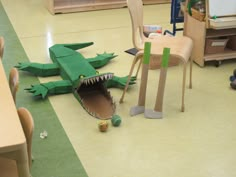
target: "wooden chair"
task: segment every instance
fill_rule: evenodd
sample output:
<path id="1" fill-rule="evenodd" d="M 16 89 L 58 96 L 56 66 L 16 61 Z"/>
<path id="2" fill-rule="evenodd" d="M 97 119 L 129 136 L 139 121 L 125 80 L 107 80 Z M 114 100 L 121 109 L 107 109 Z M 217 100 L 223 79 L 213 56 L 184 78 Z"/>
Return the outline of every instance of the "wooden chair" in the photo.
<path id="1" fill-rule="evenodd" d="M 10 71 L 9 78 L 9 85 L 13 98 L 13 99 L 16 104 L 16 95 L 19 85 L 19 74 L 17 69 L 16 68 L 12 68 Z"/>
<path id="2" fill-rule="evenodd" d="M 34 128 L 34 121 L 32 116 L 28 109 L 27 109 L 23 107 L 19 108 L 18 107 L 17 113 L 18 111 L 18 116 L 19 116 L 22 127 L 26 138 L 27 145 L 28 157 L 29 167 L 31 167 L 32 163 L 32 151 L 31 153 L 32 145 L 32 139 Z"/>
<path id="3" fill-rule="evenodd" d="M 142 0 L 127 0 L 127 4 L 129 11 L 131 19 L 132 25 L 132 38 L 134 47 L 139 50 L 135 56 L 129 73 L 129 77 L 120 99 L 120 103 L 122 103 L 124 98 L 125 92 L 127 91 L 129 82 L 134 69 L 135 64 L 140 60 L 140 64 L 144 54 L 144 46 L 145 42 L 151 42 L 151 56 L 154 56 L 155 58 L 159 57 L 159 59 L 162 55 L 163 49 L 164 47 L 172 49 L 171 50 L 171 55 L 170 59 L 174 58 L 174 57 L 182 61 L 183 65 L 183 73 L 182 94 L 182 98 L 181 111 L 184 111 L 184 98 L 185 90 L 186 74 L 186 70 L 189 59 L 191 60 L 190 63 L 190 83 L 189 87 L 192 88 L 192 59 L 190 58 L 192 51 L 193 46 L 193 42 L 190 38 L 183 36 L 179 37 L 165 36 L 159 36 L 151 39 L 144 36 L 143 31 L 143 7 Z M 136 77 L 138 72 L 137 70 Z"/>
<path id="4" fill-rule="evenodd" d="M 31 114 L 27 109 L 22 107 L 23 108 L 18 108 L 17 112 L 20 119 L 21 124 L 26 138 L 28 155 L 29 168 L 31 168 L 32 162 L 31 150 L 32 148 L 32 138 L 34 127 L 34 122 Z M 16 164 L 15 160 L 4 156 L 5 157 L 0 157 L 0 177 L 18 177 L 18 173 Z"/>
<path id="5" fill-rule="evenodd" d="M 0 37 L 0 59 L 3 59 L 4 47 L 4 39 L 1 35 Z"/>

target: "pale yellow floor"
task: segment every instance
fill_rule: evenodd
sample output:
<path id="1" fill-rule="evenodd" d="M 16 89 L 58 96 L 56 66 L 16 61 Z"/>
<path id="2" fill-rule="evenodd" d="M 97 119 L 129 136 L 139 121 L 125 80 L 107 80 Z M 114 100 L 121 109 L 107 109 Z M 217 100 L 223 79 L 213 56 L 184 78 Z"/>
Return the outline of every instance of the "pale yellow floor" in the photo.
<path id="1" fill-rule="evenodd" d="M 193 68 L 193 90 L 186 89 L 186 109 L 184 113 L 180 112 L 182 67 L 178 66 L 169 68 L 168 72 L 164 102 L 164 118 L 157 120 L 145 119 L 143 115 L 132 117 L 128 116 L 130 107 L 136 105 L 137 101 L 140 79 L 136 80 L 138 84 L 128 91 L 123 104 L 118 104 L 122 91 L 115 89 L 110 90 L 117 104 L 117 112 L 122 118 L 122 124 L 119 128 L 110 127 L 107 133 L 100 133 L 97 128 L 97 119 L 90 116 L 84 111 L 72 94 L 50 97 L 50 101 L 54 108 L 89 177 L 236 177 L 235 167 L 236 161 L 236 92 L 230 89 L 228 78 L 236 67 L 235 63 L 224 63 L 218 68 L 211 66 L 201 68 L 195 64 Z M 119 56 L 108 65 L 100 70 L 100 72 L 113 71 L 116 75 L 123 76 L 127 74 L 133 57 L 123 51 L 132 47 L 131 36 L 131 24 L 127 8 L 120 9 L 58 15 L 52 16 L 44 7 L 42 1 L 30 0 L 1 0 L 17 34 L 28 56 L 31 61 L 49 63 L 48 47 L 56 43 L 68 43 L 94 41 L 94 45 L 80 51 L 86 56 L 93 56 L 104 51 L 115 52 Z M 165 29 L 172 29 L 169 23 L 170 5 L 145 6 L 144 11 L 145 15 L 144 20 L 146 24 L 160 24 Z M 159 70 L 149 71 L 149 77 L 147 97 L 147 107 L 153 109 L 159 76 Z M 41 82 L 61 79 L 58 77 L 40 79 Z"/>

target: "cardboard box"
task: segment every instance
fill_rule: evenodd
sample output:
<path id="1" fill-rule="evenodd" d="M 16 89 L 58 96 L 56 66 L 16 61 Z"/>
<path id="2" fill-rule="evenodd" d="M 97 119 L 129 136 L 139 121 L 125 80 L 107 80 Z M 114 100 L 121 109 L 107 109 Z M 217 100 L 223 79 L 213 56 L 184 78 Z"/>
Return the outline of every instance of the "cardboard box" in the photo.
<path id="1" fill-rule="evenodd" d="M 214 39 L 210 38 L 212 39 L 206 39 L 205 49 L 205 53 L 207 54 L 222 53 L 223 53 L 226 45 L 228 41 L 228 38 L 224 39 Z"/>
<path id="2" fill-rule="evenodd" d="M 227 44 L 227 48 L 231 49 L 232 50 L 236 50 L 236 35 L 232 36 L 231 37 L 230 35 L 229 40 Z"/>
<path id="3" fill-rule="evenodd" d="M 158 25 L 144 25 L 143 28 L 143 32 L 149 34 L 151 33 L 162 32 L 162 27 Z"/>

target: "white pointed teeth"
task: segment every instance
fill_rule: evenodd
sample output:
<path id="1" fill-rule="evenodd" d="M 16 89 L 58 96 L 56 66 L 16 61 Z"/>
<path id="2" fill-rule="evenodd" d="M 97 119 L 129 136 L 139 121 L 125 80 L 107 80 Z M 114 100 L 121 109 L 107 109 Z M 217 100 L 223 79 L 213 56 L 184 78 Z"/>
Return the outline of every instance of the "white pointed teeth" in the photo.
<path id="1" fill-rule="evenodd" d="M 91 85 L 99 82 L 100 81 L 105 81 L 112 78 L 113 76 L 113 74 L 112 73 L 109 73 L 105 74 L 97 76 L 94 77 L 81 80 L 81 84 L 82 83 L 86 85 L 90 85 L 91 83 Z"/>
<path id="2" fill-rule="evenodd" d="M 114 76 L 113 75 L 111 72 L 109 75 L 109 79 L 110 79 Z"/>
<path id="3" fill-rule="evenodd" d="M 99 77 L 96 77 L 96 81 L 99 82 Z"/>

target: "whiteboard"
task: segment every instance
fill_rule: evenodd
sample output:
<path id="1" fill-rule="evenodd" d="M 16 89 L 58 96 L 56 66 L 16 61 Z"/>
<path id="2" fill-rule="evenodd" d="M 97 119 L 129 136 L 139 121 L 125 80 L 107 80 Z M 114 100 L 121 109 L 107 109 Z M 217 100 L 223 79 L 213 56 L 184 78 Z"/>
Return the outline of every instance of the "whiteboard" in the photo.
<path id="1" fill-rule="evenodd" d="M 208 0 L 209 2 L 209 14 L 211 17 L 216 16 L 225 16 L 236 15 L 236 0 Z"/>

